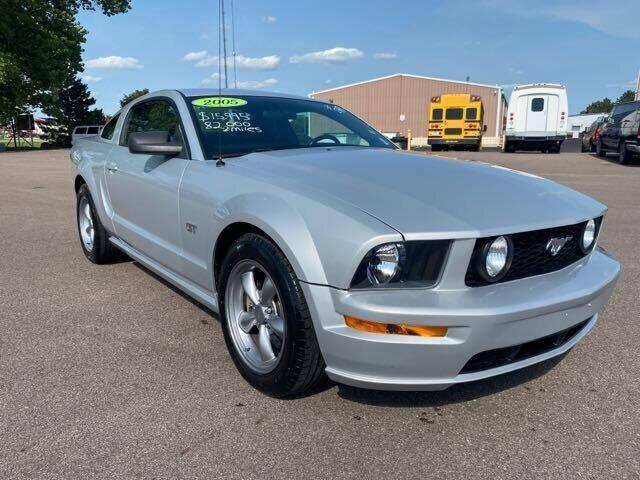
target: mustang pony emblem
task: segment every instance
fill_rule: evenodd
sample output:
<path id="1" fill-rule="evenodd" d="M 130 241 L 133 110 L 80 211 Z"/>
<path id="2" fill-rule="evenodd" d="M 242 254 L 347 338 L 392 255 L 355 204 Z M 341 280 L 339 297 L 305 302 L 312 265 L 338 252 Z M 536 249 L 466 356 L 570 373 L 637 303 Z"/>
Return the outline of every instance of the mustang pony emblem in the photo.
<path id="1" fill-rule="evenodd" d="M 550 239 L 546 245 L 546 250 L 550 252 L 552 256 L 556 256 L 563 247 L 569 241 L 574 237 L 571 236 L 560 238 L 554 238 Z"/>

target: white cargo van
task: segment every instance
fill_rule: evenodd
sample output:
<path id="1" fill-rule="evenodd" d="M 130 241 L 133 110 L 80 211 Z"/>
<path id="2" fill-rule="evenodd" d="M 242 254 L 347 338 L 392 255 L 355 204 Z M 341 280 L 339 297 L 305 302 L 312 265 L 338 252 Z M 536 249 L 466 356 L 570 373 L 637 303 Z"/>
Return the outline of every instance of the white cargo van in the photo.
<path id="1" fill-rule="evenodd" d="M 540 150 L 544 152 L 559 153 L 562 142 L 565 138 L 568 119 L 568 105 L 566 89 L 563 85 L 540 83 L 516 86 L 512 92 L 505 121 L 505 135 L 503 145 L 503 151 L 510 152 L 517 150 Z"/>

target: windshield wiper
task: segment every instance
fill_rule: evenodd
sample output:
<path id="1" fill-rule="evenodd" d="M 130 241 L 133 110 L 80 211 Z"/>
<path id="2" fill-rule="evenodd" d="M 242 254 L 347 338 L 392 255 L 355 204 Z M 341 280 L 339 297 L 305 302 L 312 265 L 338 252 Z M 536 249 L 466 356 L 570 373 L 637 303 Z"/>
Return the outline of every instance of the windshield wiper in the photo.
<path id="1" fill-rule="evenodd" d="M 262 152 L 273 151 L 277 149 L 270 147 L 262 147 L 246 152 L 232 152 L 220 154 L 216 156 L 216 159 L 220 159 L 231 158 L 241 157 L 253 153 L 258 153 Z"/>

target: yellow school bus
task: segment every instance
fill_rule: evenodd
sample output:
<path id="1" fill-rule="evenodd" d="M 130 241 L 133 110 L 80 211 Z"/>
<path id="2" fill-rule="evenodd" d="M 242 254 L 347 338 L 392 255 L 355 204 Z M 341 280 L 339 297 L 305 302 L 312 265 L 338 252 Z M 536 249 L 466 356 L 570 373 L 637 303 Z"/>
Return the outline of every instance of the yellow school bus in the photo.
<path id="1" fill-rule="evenodd" d="M 482 134 L 485 129 L 483 125 L 483 106 L 480 96 L 469 94 L 445 94 L 431 98 L 428 127 L 428 142 L 434 151 L 453 148 L 465 148 L 476 151 L 480 149 Z"/>

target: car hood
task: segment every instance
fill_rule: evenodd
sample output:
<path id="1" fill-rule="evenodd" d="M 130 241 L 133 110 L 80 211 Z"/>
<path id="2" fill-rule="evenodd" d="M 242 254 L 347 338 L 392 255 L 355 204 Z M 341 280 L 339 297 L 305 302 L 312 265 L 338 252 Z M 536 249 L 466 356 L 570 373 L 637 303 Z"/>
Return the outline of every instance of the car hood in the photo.
<path id="1" fill-rule="evenodd" d="M 484 163 L 456 160 L 384 149 L 346 147 L 330 148 L 325 147 L 251 154 L 238 159 L 241 164 L 273 182 L 298 192 L 320 192 L 337 198 L 375 217 L 401 233 L 407 238 L 471 238 L 538 229 L 577 223 L 603 214 L 607 208 L 598 202 L 569 188 L 536 176 Z"/>

